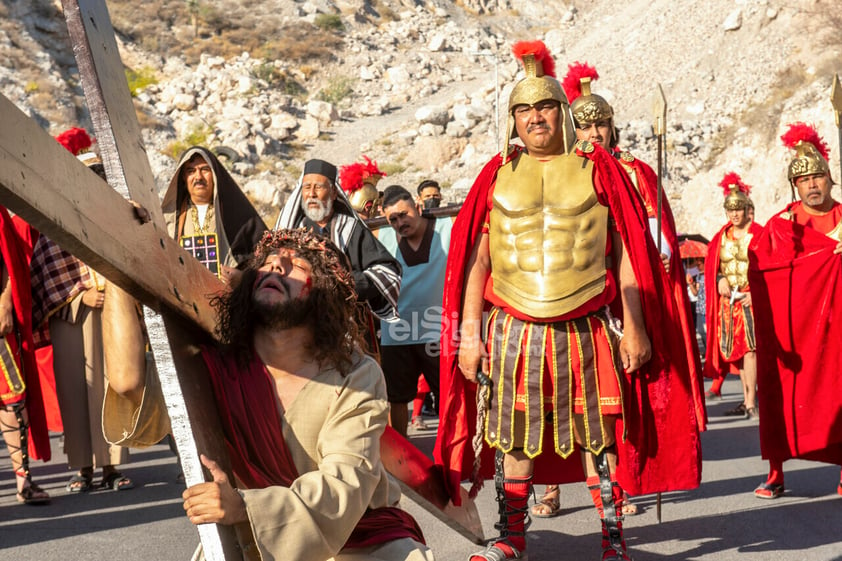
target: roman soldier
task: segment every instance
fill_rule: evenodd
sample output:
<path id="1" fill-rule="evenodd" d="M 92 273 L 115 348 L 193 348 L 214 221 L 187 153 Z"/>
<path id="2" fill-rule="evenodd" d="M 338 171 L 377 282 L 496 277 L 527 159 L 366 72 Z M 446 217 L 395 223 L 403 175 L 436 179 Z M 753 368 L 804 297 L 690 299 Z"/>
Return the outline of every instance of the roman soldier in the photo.
<path id="1" fill-rule="evenodd" d="M 442 418 L 454 421 L 440 424 L 434 459 L 443 466 L 455 504 L 459 501 L 458 483 L 471 476 L 474 494 L 492 465 L 500 509 L 499 536 L 487 549 L 472 556 L 472 560 L 524 559 L 528 521 L 527 499 L 533 481 L 552 483 L 587 480 L 603 528 L 602 559 L 628 559 L 623 538 L 618 471 L 625 469 L 636 492 L 652 492 L 649 487 L 690 488 L 699 485 L 699 445 L 695 419 L 690 432 L 664 397 L 673 389 L 672 403 L 683 400 L 683 414 L 688 416 L 689 388 L 666 376 L 648 378 L 647 373 L 663 372 L 669 350 L 684 344 L 674 330 L 658 329 L 665 307 L 674 312 L 674 301 L 654 297 L 667 291 L 665 274 L 658 272 L 659 254 L 646 230 L 646 213 L 627 175 L 610 153 L 590 141 L 577 141 L 566 96 L 553 74 L 553 61 L 544 43 L 537 41 L 516 44 L 513 50 L 526 72 L 510 93 L 506 145 L 480 172 L 454 224 L 445 283 L 441 370 Z M 476 381 L 490 378 L 491 398 L 475 401 Z M 489 447 L 469 448 L 478 424 Z M 674 437 L 670 446 L 656 446 L 664 430 Z M 487 310 L 487 343 L 480 337 L 483 312 Z M 618 337 L 621 316 L 624 337 Z M 508 142 L 516 136 L 523 146 Z"/>
<path id="2" fill-rule="evenodd" d="M 749 196 L 751 187 L 743 182 L 738 174 L 732 172 L 727 174 L 719 184 L 725 196 L 723 205 L 729 222 L 710 241 L 705 264 L 706 289 L 707 351 L 705 366 L 705 376 L 715 379 L 711 391 L 718 391 L 727 372 L 739 373 L 742 382 L 744 399 L 738 406 L 725 414 L 757 419 L 758 415 L 756 397 L 757 375 L 755 325 L 751 295 L 747 273 L 749 261 L 748 248 L 753 238 L 761 232 L 763 228 L 750 219 L 749 208 L 754 206 Z"/>
<path id="3" fill-rule="evenodd" d="M 378 168 L 376 161 L 373 161 L 364 155 L 365 163 L 359 162 L 343 166 L 339 169 L 339 183 L 347 195 L 351 206 L 364 221 L 376 215 L 380 194 L 376 187 L 380 179 L 387 175 Z"/>
<path id="4" fill-rule="evenodd" d="M 781 138 L 795 152 L 788 166 L 788 180 L 798 198 L 770 220 L 762 233 L 752 241 L 749 275 L 757 321 L 759 402 L 762 413 L 760 421 L 761 455 L 771 463 L 768 478 L 754 491 L 757 498 L 774 499 L 784 492 L 783 461 L 796 458 L 842 465 L 842 432 L 838 429 L 842 414 L 842 352 L 838 343 L 842 334 L 842 287 L 838 281 L 842 273 L 842 205 L 831 196 L 832 181 L 828 161 L 828 148 L 813 126 L 795 122 Z M 842 495 L 842 482 L 838 482 L 837 492 Z"/>

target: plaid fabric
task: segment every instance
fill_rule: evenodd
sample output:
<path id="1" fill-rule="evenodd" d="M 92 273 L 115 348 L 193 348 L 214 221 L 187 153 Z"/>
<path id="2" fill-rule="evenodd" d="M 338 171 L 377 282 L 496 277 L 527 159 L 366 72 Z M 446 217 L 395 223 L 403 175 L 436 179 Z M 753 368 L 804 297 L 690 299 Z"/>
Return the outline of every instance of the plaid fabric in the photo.
<path id="1" fill-rule="evenodd" d="M 88 268 L 80 261 L 62 249 L 51 240 L 42 234 L 34 246 L 31 264 L 31 281 L 33 301 L 33 324 L 35 332 L 55 313 L 67 313 L 66 305 L 76 296 L 91 285 L 91 275 Z"/>

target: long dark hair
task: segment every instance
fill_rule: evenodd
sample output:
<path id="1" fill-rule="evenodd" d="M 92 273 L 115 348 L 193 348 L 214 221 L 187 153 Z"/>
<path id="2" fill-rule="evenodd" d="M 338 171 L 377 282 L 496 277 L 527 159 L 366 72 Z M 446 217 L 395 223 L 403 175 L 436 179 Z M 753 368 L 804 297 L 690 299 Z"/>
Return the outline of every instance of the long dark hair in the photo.
<path id="1" fill-rule="evenodd" d="M 306 304 L 308 313 L 304 314 L 299 325 L 308 328 L 312 336 L 310 351 L 320 364 L 334 367 L 345 375 L 353 364 L 353 355 L 365 348 L 362 332 L 355 318 L 357 304 L 353 278 L 347 265 L 347 258 L 331 241 L 303 229 L 266 232 L 238 283 L 231 290 L 216 297 L 211 302 L 218 312 L 217 335 L 227 351 L 234 353 L 240 365 L 245 366 L 252 360 L 254 331 L 258 324 L 256 320 L 258 313 L 252 298 L 253 289 L 258 271 L 269 254 L 281 249 L 290 249 L 310 264 L 312 284 Z"/>

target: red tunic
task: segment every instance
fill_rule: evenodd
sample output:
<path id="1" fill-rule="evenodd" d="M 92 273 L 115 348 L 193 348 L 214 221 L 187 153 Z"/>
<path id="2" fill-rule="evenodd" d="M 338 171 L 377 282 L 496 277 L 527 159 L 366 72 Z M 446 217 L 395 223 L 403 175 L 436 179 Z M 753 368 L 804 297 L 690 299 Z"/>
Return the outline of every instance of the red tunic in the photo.
<path id="1" fill-rule="evenodd" d="M 629 256 L 639 287 L 645 323 L 652 342 L 653 358 L 638 372 L 624 378 L 626 425 L 618 428 L 617 435 L 626 434 L 626 441 L 617 443 L 620 460 L 617 478 L 630 493 L 637 494 L 698 487 L 701 476 L 700 440 L 695 401 L 686 370 L 674 366 L 687 356 L 684 341 L 679 330 L 659 328 L 667 322 L 672 326 L 677 315 L 675 300 L 662 298 L 670 289 L 662 267 L 652 267 L 661 261 L 648 231 L 647 219 L 641 202 L 625 172 L 607 151 L 597 147 L 591 154 L 582 155 L 594 161 L 595 179 L 606 188 L 607 202 Z M 455 338 L 460 320 L 466 264 L 483 226 L 488 192 L 503 161 L 499 154 L 485 166 L 475 182 L 454 224 L 445 281 L 441 366 L 441 417 L 449 421 L 440 424 L 434 455 L 436 463 L 442 466 L 454 503 L 460 504 L 458 485 L 472 473 L 474 458 L 471 442 L 475 431 L 476 405 L 476 385 L 467 383 L 457 367 L 458 343 Z M 535 481 L 553 483 L 583 479 L 579 460 L 563 461 L 556 454 L 544 454 L 535 465 Z M 485 448 L 479 477 L 490 478 L 493 472 L 492 450 Z"/>
<path id="2" fill-rule="evenodd" d="M 784 218 L 781 213 L 771 219 L 761 235 L 752 240 L 749 275 L 757 320 L 758 396 L 761 414 L 760 427 L 761 451 L 763 458 L 781 462 L 793 457 L 842 465 L 842 355 L 839 342 L 842 337 L 842 256 L 832 253 L 838 243 L 824 234 L 842 221 L 842 205 L 836 203 L 830 214 L 818 218 L 806 215 L 798 201 L 787 208 L 795 220 Z"/>

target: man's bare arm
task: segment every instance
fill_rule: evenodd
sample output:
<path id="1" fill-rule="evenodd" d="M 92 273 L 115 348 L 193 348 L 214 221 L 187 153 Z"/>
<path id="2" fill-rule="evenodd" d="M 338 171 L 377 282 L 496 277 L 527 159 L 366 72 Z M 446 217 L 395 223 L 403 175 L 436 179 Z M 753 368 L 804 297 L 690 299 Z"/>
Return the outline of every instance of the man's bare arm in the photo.
<path id="1" fill-rule="evenodd" d="M 623 335 L 620 345 L 620 356 L 626 372 L 634 372 L 651 358 L 651 343 L 646 331 L 641 304 L 638 284 L 624 244 L 619 234 L 613 234 L 614 252 L 618 265 L 619 288 L 623 307 Z"/>
<path id="2" fill-rule="evenodd" d="M 488 238 L 488 234 L 483 233 L 477 241 L 468 262 L 464 288 L 464 296 L 461 317 L 459 359 L 459 368 L 467 380 L 476 382 L 476 373 L 480 367 L 487 373 L 487 363 L 483 360 L 485 356 L 485 349 L 481 339 L 482 325 L 483 297 L 486 280 L 491 270 Z"/>

